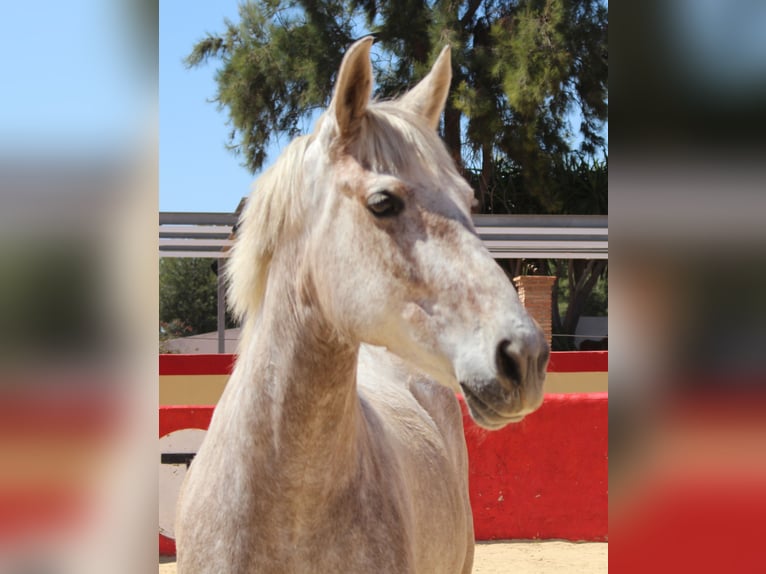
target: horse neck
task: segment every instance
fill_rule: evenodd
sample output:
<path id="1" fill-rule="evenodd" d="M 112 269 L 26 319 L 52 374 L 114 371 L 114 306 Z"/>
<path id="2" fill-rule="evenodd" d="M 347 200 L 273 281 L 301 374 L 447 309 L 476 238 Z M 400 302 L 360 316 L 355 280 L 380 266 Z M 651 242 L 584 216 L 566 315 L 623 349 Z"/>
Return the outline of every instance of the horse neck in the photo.
<path id="1" fill-rule="evenodd" d="M 357 345 L 339 340 L 316 306 L 302 302 L 296 290 L 294 270 L 289 269 L 272 270 L 271 279 L 278 288 L 269 289 L 253 336 L 240 360 L 244 362 L 246 371 L 256 379 L 256 385 L 252 385 L 254 413 L 260 431 L 270 437 L 270 448 L 266 449 L 267 467 L 278 470 L 288 483 L 293 477 L 300 482 L 302 488 L 326 489 L 329 485 L 320 483 L 323 476 L 331 476 L 335 482 L 346 468 L 351 474 L 357 461 L 356 454 L 360 408 L 356 388 Z"/>

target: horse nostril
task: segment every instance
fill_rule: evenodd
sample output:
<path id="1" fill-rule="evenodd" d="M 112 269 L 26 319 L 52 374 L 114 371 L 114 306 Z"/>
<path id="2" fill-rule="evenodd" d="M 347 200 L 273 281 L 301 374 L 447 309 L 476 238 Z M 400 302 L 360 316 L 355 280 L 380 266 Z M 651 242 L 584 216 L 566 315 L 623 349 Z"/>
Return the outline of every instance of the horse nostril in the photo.
<path id="1" fill-rule="evenodd" d="M 522 382 L 520 371 L 516 356 L 510 350 L 511 342 L 505 338 L 498 346 L 496 352 L 496 365 L 498 372 L 515 386 L 520 386 Z"/>

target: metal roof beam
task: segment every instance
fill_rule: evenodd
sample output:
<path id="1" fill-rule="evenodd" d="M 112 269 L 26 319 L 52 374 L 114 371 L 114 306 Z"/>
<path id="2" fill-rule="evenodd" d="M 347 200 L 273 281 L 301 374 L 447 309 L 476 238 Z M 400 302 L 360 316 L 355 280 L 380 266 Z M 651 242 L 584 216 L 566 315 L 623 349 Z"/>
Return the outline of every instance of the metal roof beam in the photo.
<path id="1" fill-rule="evenodd" d="M 540 258 L 579 259 L 608 259 L 608 217 L 587 215 L 473 215 L 477 233 L 495 259 Z M 165 212 L 160 214 L 159 239 L 160 257 L 201 257 L 224 258 L 229 257 L 228 248 L 234 244 L 230 237 L 238 216 L 233 213 L 195 213 Z"/>

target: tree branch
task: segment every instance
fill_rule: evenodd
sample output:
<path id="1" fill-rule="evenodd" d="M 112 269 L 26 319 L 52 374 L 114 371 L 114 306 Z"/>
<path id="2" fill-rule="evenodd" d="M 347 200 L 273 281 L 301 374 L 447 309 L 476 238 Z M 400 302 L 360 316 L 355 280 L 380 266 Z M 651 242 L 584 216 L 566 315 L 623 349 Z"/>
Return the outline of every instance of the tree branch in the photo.
<path id="1" fill-rule="evenodd" d="M 461 25 L 465 27 L 469 23 L 471 22 L 481 4 L 482 4 L 482 0 L 471 0 L 471 1 L 465 14 L 460 21 Z"/>

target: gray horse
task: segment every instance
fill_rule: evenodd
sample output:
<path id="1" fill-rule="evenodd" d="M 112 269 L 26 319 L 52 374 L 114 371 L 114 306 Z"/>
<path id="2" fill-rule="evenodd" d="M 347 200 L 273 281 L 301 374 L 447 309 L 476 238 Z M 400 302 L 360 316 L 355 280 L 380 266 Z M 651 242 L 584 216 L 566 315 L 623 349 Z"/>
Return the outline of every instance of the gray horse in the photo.
<path id="1" fill-rule="evenodd" d="M 469 573 L 472 567 L 474 540 L 467 480 L 467 456 L 457 392 L 464 396 L 473 420 L 487 429 L 497 429 L 521 419 L 541 405 L 549 350 L 539 326 L 526 314 L 512 285 L 476 236 L 470 217 L 472 190 L 459 175 L 436 130 L 451 80 L 450 50 L 445 48 L 424 80 L 401 98 L 388 102 L 371 102 L 370 37 L 354 43 L 343 59 L 331 104 L 311 135 L 296 139 L 257 184 L 245 210 L 230 263 L 230 301 L 245 321 L 240 356 L 179 497 L 176 529 L 179 573 Z"/>

